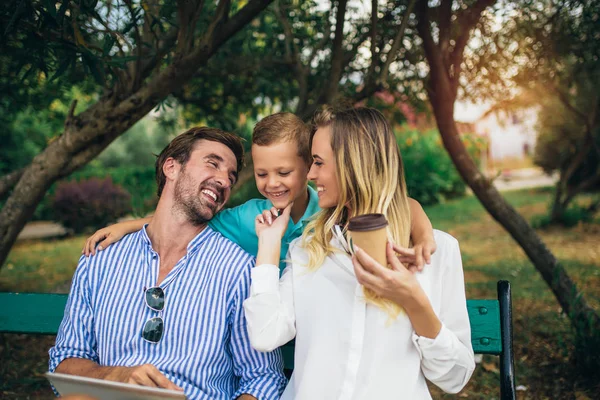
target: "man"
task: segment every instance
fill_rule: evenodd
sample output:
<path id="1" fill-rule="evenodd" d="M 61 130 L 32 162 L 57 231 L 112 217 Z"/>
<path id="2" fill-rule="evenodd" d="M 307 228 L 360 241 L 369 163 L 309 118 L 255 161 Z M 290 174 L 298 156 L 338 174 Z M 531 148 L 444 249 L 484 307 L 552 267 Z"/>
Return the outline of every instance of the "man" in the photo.
<path id="1" fill-rule="evenodd" d="M 223 207 L 237 178 L 243 159 L 243 149 L 239 138 L 222 130 L 204 128 L 193 128 L 174 139 L 159 155 L 156 164 L 159 201 L 152 221 L 145 227 L 93 256 L 81 258 L 73 282 L 63 321 L 60 327 L 55 346 L 50 351 L 50 371 L 172 389 L 181 389 L 190 399 L 269 399 L 278 398 L 286 382 L 282 372 L 282 360 L 279 352 L 261 353 L 252 349 L 248 339 L 242 304 L 247 297 L 254 259 L 240 248 L 207 226 L 207 222 Z"/>

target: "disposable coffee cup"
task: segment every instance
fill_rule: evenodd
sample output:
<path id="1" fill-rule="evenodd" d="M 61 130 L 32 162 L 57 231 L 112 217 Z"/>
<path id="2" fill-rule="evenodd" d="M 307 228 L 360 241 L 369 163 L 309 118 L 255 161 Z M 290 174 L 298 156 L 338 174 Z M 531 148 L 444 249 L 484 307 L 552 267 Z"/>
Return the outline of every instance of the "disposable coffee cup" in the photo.
<path id="1" fill-rule="evenodd" d="M 383 214 L 364 214 L 350 219 L 348 226 L 348 234 L 350 238 L 350 247 L 358 246 L 383 266 L 387 266 L 386 248 L 388 239 L 387 230 L 388 222 Z"/>

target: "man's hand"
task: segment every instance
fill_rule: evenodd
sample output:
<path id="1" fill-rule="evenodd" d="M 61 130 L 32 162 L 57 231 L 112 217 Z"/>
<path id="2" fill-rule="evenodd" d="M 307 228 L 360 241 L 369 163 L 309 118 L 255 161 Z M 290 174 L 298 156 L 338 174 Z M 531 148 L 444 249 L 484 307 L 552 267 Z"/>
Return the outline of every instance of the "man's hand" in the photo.
<path id="1" fill-rule="evenodd" d="M 236 399 L 238 400 L 256 400 L 258 399 L 253 396 L 248 394 L 243 394 Z"/>
<path id="2" fill-rule="evenodd" d="M 108 380 L 152 387 L 157 387 L 166 389 L 182 391 L 183 389 L 174 384 L 167 378 L 154 366 L 150 364 L 139 365 L 141 366 L 129 367 L 111 367 L 112 369 L 106 374 L 105 379 Z"/>
<path id="3" fill-rule="evenodd" d="M 150 364 L 146 364 L 138 366 L 130 367 L 117 366 L 115 367 L 101 366 L 90 360 L 78 358 L 67 358 L 60 363 L 56 368 L 56 372 L 67 374 L 75 375 L 120 382 L 167 389 L 181 391 L 183 390 L 168 379 L 154 366 Z"/>

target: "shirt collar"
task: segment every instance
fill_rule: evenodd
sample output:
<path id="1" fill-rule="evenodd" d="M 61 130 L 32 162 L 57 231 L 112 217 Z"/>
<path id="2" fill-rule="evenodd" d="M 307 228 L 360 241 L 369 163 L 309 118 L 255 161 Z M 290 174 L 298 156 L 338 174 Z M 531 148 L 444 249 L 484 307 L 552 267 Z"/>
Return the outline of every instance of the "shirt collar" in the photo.
<path id="1" fill-rule="evenodd" d="M 187 246 L 187 255 L 191 254 L 197 250 L 207 238 L 211 236 L 214 231 L 211 227 L 207 225 L 207 226 L 190 241 Z M 144 224 L 140 232 L 141 239 L 145 245 L 147 245 L 148 249 L 152 250 L 152 244 L 147 232 L 147 225 L 149 224 Z"/>

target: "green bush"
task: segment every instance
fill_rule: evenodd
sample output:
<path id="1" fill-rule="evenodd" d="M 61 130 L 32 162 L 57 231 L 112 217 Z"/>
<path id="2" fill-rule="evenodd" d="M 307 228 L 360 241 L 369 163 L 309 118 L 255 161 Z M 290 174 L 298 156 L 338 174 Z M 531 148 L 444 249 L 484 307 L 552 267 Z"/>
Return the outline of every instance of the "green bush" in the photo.
<path id="1" fill-rule="evenodd" d="M 532 217 L 530 222 L 533 228 L 537 229 L 546 228 L 556 224 L 569 228 L 577 225 L 580 223 L 588 223 L 593 221 L 594 217 L 594 212 L 589 210 L 587 207 L 583 207 L 577 204 L 571 204 L 561 216 L 559 220 L 553 222 L 550 215 L 548 214 L 539 215 Z"/>
<path id="2" fill-rule="evenodd" d="M 448 199 L 463 196 L 466 191 L 466 185 L 456 170 L 447 152 L 441 142 L 441 138 L 438 132 L 434 130 L 422 132 L 407 130 L 403 130 L 396 133 L 398 144 L 400 148 L 403 160 L 409 196 L 424 204 L 436 204 Z M 481 151 L 484 147 L 483 139 L 474 135 L 463 135 L 462 138 L 471 156 L 478 160 Z"/>

